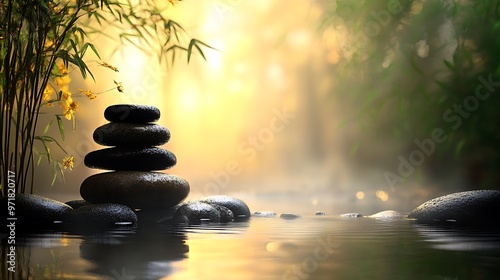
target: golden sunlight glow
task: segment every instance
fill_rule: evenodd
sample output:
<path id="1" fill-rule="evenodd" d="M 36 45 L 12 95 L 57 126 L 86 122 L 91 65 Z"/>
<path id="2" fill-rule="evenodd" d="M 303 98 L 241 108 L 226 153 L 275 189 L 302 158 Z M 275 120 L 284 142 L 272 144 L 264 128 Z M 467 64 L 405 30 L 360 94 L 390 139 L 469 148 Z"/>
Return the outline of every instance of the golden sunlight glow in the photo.
<path id="1" fill-rule="evenodd" d="M 193 90 L 189 90 L 189 89 L 184 91 L 179 94 L 179 101 L 180 108 L 184 111 L 195 111 L 198 106 L 198 98 L 197 93 Z"/>
<path id="2" fill-rule="evenodd" d="M 356 193 L 356 197 L 359 201 L 360 200 L 364 199 L 365 195 L 365 193 L 361 191 L 359 191 Z"/>
<path id="3" fill-rule="evenodd" d="M 377 190 L 376 193 L 376 197 L 380 199 L 381 201 L 385 202 L 389 200 L 389 194 L 385 191 L 381 190 Z"/>

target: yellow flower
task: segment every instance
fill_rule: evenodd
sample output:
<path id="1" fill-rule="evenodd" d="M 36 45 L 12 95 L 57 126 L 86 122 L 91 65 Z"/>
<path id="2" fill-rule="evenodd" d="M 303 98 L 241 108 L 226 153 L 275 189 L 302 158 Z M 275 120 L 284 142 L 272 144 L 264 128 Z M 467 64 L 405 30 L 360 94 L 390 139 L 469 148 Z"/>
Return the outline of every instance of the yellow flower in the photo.
<path id="1" fill-rule="evenodd" d="M 66 169 L 73 170 L 74 166 L 74 157 L 72 156 L 66 156 L 63 160 L 63 165 L 64 169 Z"/>
<path id="2" fill-rule="evenodd" d="M 54 45 L 54 41 L 50 39 L 46 39 L 44 46 L 45 50 L 51 49 Z"/>
<path id="3" fill-rule="evenodd" d="M 58 68 L 59 75 L 64 76 L 62 75 L 67 75 L 69 73 L 67 68 L 65 66 L 64 62 L 60 61 L 56 64 Z"/>
<path id="4" fill-rule="evenodd" d="M 69 84 L 71 80 L 70 77 L 66 74 L 67 75 L 55 77 L 56 84 L 59 86 L 65 86 Z"/>
<path id="5" fill-rule="evenodd" d="M 74 101 L 69 104 L 69 109 L 74 112 L 78 109 L 78 102 L 74 102 Z"/>
<path id="6" fill-rule="evenodd" d="M 124 89 L 122 83 L 123 82 L 116 82 L 114 79 L 115 86 L 116 84 L 116 89 L 121 93 L 125 92 L 124 91 Z"/>
<path id="7" fill-rule="evenodd" d="M 61 98 L 63 100 L 67 100 L 71 98 L 71 93 L 67 91 L 62 91 Z"/>
<path id="8" fill-rule="evenodd" d="M 49 107 L 52 107 L 53 105 L 53 104 L 48 101 L 52 100 L 52 96 L 54 92 L 54 89 L 49 85 L 48 84 L 44 90 L 42 98 L 43 102 L 49 102 L 49 103 L 45 104 Z"/>
<path id="9" fill-rule="evenodd" d="M 105 67 L 114 71 L 115 72 L 119 72 L 117 68 L 118 67 L 115 67 L 105 62 L 99 63 L 101 62 L 97 62 L 99 65 Z"/>
<path id="10" fill-rule="evenodd" d="M 71 93 L 67 92 L 63 92 L 62 95 L 62 100 L 59 102 L 61 107 L 63 110 L 63 114 L 66 119 L 70 120 L 73 118 L 74 114 L 78 107 L 78 103 L 73 101 L 71 97 Z"/>
<path id="11" fill-rule="evenodd" d="M 90 90 L 87 90 L 79 89 L 80 92 L 86 96 L 89 100 L 93 100 L 93 99 L 97 98 L 97 95 Z"/>

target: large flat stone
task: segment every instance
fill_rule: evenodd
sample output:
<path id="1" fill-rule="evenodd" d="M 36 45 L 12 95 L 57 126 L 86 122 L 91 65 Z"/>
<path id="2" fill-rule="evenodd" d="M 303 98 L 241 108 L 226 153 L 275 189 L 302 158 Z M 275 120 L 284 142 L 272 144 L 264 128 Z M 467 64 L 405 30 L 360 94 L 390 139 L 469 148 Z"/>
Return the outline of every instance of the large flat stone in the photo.
<path id="1" fill-rule="evenodd" d="M 134 209 L 167 208 L 172 207 L 176 205 L 186 198 L 190 190 L 189 183 L 184 179 L 178 176 L 157 172 L 125 171 L 118 171 L 116 172 L 109 172 L 92 175 L 84 180 L 81 186 L 80 191 L 81 196 L 87 201 L 94 203 L 103 203 L 108 202 L 126 205 Z"/>
<path id="2" fill-rule="evenodd" d="M 69 229 L 78 231 L 89 232 L 104 230 L 110 230 L 120 228 L 133 228 L 137 226 L 137 216 L 133 210 L 129 207 L 124 205 L 112 203 L 105 203 L 101 204 L 91 204 L 80 207 L 70 213 L 68 219 Z"/>
<path id="3" fill-rule="evenodd" d="M 500 190 L 475 190 L 450 194 L 429 200 L 416 208 L 407 217 L 413 219 L 420 223 L 431 224 L 483 227 L 500 227 L 500 219 L 498 218 L 500 214 Z"/>
<path id="4" fill-rule="evenodd" d="M 101 126 L 96 129 L 93 134 L 93 138 L 96 143 L 107 146 L 158 146 L 168 142 L 170 138 L 170 133 L 168 129 L 162 126 L 154 124 L 143 124 L 121 123 L 109 123 Z"/>
<path id="5" fill-rule="evenodd" d="M 160 117 L 160 113 L 159 109 L 153 106 L 123 104 L 113 105 L 106 108 L 104 112 L 104 116 L 108 121 L 115 122 L 141 123 L 153 122 L 157 121 Z"/>
<path id="6" fill-rule="evenodd" d="M 15 228 L 17 233 L 21 235 L 24 231 L 28 232 L 48 230 L 60 229 L 68 214 L 73 211 L 73 208 L 61 202 L 41 196 L 29 194 L 16 194 L 14 198 L 12 196 L 9 205 L 9 197 L 5 196 L 0 199 L 0 218 L 4 224 L 0 231 L 6 231 L 10 229 L 5 226 L 10 224 L 11 221 L 15 223 Z"/>
<path id="7" fill-rule="evenodd" d="M 84 162 L 87 167 L 100 169 L 122 171 L 141 171 L 162 170 L 170 168 L 176 164 L 176 157 L 172 152 L 159 148 L 144 148 L 122 147 L 113 147 L 90 152 L 84 157 Z"/>

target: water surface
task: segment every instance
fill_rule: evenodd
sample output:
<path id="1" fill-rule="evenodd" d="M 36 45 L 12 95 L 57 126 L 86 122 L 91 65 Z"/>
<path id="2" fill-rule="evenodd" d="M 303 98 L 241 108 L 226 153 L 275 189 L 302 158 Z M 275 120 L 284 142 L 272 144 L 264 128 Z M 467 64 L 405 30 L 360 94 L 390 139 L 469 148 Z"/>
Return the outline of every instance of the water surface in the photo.
<path id="1" fill-rule="evenodd" d="M 125 279 L 129 280 L 150 279 L 496 279 L 500 269 L 500 234 L 494 233 L 444 229 L 416 225 L 406 220 L 378 220 L 370 218 L 342 218 L 338 216 L 316 216 L 310 215 L 294 220 L 286 220 L 278 218 L 252 218 L 248 222 L 211 225 L 202 225 L 179 228 L 141 228 L 134 232 L 120 231 L 90 235 L 46 234 L 18 237 L 17 258 L 17 273 L 23 273 L 23 280 L 29 276 L 33 279 Z M 3 279 L 5 279 L 5 260 L 2 259 Z M 5 239 L 1 242 L 6 249 Z"/>

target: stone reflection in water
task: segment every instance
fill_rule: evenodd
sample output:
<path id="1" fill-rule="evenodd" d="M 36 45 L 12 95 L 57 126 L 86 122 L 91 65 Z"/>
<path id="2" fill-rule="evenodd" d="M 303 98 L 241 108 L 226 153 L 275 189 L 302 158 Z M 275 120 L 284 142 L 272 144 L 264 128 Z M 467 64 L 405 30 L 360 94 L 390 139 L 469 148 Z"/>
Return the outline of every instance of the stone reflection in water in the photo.
<path id="1" fill-rule="evenodd" d="M 415 228 L 419 234 L 423 237 L 425 241 L 430 243 L 430 247 L 436 249 L 452 251 L 496 251 L 500 250 L 500 233 L 497 231 L 477 231 L 462 229 L 423 225 L 414 225 Z"/>
<path id="2" fill-rule="evenodd" d="M 81 258 L 88 260 L 95 266 L 87 272 L 95 274 L 104 275 L 116 279 L 157 279 L 170 275 L 173 271 L 171 263 L 186 258 L 189 248 L 185 242 L 187 237 L 183 234 L 146 232 L 139 232 L 131 236 L 121 237 L 111 236 L 85 237 L 80 246 L 80 254 Z"/>

